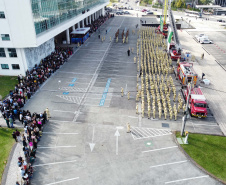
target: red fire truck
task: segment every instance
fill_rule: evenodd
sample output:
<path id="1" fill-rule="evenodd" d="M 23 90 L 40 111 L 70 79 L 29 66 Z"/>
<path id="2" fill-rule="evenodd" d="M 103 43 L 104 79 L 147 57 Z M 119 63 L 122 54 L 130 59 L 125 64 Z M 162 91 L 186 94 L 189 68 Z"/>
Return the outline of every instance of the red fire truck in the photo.
<path id="1" fill-rule="evenodd" d="M 191 88 L 190 96 L 189 101 L 189 108 L 191 115 L 192 116 L 200 118 L 204 118 L 207 117 L 207 106 L 206 99 L 202 92 L 200 88 Z M 184 96 L 186 101 L 189 93 L 189 86 L 187 86 L 187 89 L 183 91 Z"/>
<path id="2" fill-rule="evenodd" d="M 173 43 L 170 43 L 169 51 L 171 59 L 174 60 L 182 59 L 181 58 L 181 50 L 177 50 L 175 46 L 175 43 L 171 42 Z"/>
<path id="3" fill-rule="evenodd" d="M 167 25 L 165 25 L 163 26 L 163 30 L 161 33 L 160 26 L 159 24 L 158 29 L 157 27 L 155 31 L 157 34 L 161 34 L 165 36 L 166 39 L 168 35 L 168 30 Z"/>
<path id="4" fill-rule="evenodd" d="M 184 62 L 180 62 L 178 65 L 177 70 L 177 74 L 182 83 L 182 85 L 187 85 L 188 83 L 193 81 L 193 84 L 196 85 L 198 75 L 196 73 L 193 68 L 193 64 L 191 63 Z"/>

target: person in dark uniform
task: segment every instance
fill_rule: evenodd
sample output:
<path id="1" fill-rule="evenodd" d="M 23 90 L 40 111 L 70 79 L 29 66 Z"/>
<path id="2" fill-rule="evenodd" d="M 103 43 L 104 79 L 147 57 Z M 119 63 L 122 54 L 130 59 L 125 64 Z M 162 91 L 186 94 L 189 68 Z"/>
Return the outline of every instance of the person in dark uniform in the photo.
<path id="1" fill-rule="evenodd" d="M 130 55 L 130 47 L 127 52 L 128 54 L 129 57 Z"/>

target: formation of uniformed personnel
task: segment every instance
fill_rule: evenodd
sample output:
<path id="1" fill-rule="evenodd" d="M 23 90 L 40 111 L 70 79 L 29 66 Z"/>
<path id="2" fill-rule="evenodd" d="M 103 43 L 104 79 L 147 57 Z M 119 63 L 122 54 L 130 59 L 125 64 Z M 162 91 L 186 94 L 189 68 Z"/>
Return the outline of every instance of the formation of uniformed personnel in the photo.
<path id="1" fill-rule="evenodd" d="M 172 120 L 174 116 L 175 121 L 181 108 L 182 110 L 183 101 L 179 93 L 177 95 L 177 90 L 172 77 L 171 76 L 174 72 L 172 65 L 172 61 L 164 50 L 166 47 L 166 43 L 163 35 L 159 35 L 155 34 L 155 29 L 151 27 L 143 27 L 137 31 L 137 54 L 136 59 L 134 56 L 134 63 L 137 63 L 137 71 L 140 75 L 140 83 L 137 73 L 137 88 L 136 101 L 141 101 L 141 110 L 142 116 L 147 115 L 149 119 L 151 116 L 155 119 L 157 113 L 160 120 L 162 117 L 163 112 L 164 114 L 164 119 L 170 118 L 168 119 Z M 175 103 L 172 107 L 172 99 Z M 138 89 L 140 85 L 141 89 Z"/>

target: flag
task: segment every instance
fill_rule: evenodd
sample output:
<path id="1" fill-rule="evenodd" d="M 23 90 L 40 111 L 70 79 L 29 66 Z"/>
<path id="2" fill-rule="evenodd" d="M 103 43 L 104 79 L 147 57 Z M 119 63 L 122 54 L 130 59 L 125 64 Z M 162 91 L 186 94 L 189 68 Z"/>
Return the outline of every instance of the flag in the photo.
<path id="1" fill-rule="evenodd" d="M 163 32 L 163 23 L 162 16 L 160 16 L 160 31 Z"/>
<path id="2" fill-rule="evenodd" d="M 171 40 L 173 35 L 173 31 L 171 31 L 168 38 L 168 43 L 171 43 Z"/>

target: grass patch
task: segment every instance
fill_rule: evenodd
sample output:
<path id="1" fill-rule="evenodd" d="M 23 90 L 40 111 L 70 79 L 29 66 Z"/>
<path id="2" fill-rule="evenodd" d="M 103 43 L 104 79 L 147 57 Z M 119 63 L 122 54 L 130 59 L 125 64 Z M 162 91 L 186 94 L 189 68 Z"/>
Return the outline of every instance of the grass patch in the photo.
<path id="1" fill-rule="evenodd" d="M 12 147 L 15 142 L 15 141 L 12 137 L 12 135 L 13 129 L 1 128 L 0 129 L 0 181 L 2 178 L 3 172 L 5 167 L 7 163 L 8 157 L 10 153 Z M 16 163 L 15 165 L 17 165 Z"/>
<path id="2" fill-rule="evenodd" d="M 226 182 L 226 137 L 208 135 L 200 134 L 189 134 L 189 136 L 188 140 L 189 144 L 187 145 L 181 145 L 183 148 L 192 159 L 197 163 L 209 172 L 220 179 Z M 181 137 L 179 132 L 177 132 L 176 135 L 177 137 Z"/>
<path id="3" fill-rule="evenodd" d="M 8 95 L 10 90 L 13 90 L 15 86 L 18 82 L 17 77 L 15 76 L 0 76 L 0 96 L 1 94 L 2 98 L 4 98 Z"/>

